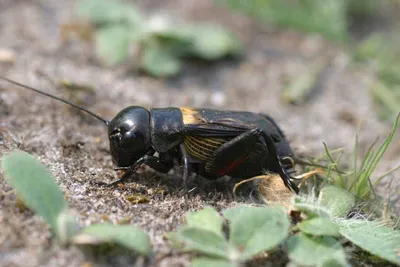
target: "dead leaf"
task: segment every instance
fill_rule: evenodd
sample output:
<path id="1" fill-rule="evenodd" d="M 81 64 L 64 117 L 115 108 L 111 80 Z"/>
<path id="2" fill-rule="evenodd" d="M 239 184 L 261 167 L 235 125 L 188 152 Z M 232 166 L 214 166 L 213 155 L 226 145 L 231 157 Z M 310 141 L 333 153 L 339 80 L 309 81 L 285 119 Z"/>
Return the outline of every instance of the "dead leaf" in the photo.
<path id="1" fill-rule="evenodd" d="M 258 187 L 259 192 L 263 196 L 265 201 L 270 204 L 273 203 L 278 203 L 283 205 L 288 208 L 291 204 L 291 199 L 293 196 L 293 194 L 284 184 L 281 177 L 278 175 L 265 175 L 265 177 L 260 183 Z"/>
<path id="2" fill-rule="evenodd" d="M 134 204 L 138 204 L 147 203 L 151 200 L 148 197 L 140 194 L 135 194 L 137 195 L 131 195 L 126 197 L 125 199 L 131 203 Z"/>

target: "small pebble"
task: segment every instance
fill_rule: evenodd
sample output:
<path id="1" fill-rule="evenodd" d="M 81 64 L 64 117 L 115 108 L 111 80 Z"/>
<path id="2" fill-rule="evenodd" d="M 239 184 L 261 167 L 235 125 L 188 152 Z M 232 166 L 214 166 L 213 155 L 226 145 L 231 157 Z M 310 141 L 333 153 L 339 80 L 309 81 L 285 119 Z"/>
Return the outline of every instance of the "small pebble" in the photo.
<path id="1" fill-rule="evenodd" d="M 0 63 L 14 63 L 15 61 L 16 55 L 14 51 L 10 49 L 2 48 L 0 48 Z"/>

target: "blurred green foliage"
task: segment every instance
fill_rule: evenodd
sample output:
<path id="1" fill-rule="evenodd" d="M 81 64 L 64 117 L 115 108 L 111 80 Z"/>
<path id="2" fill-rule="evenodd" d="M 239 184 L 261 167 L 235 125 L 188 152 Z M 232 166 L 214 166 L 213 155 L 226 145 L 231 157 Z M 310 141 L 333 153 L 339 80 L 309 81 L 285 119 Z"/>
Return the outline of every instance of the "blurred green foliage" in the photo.
<path id="1" fill-rule="evenodd" d="M 379 115 L 383 118 L 389 121 L 393 121 L 400 110 L 400 35 L 395 35 L 391 36 L 380 34 L 374 34 L 359 44 L 354 55 L 355 60 L 360 63 L 369 66 L 377 76 L 380 79 L 371 86 L 371 90 L 374 100 L 377 104 Z"/>
<path id="2" fill-rule="evenodd" d="M 133 5 L 110 0 L 81 0 L 78 6 L 78 15 L 88 20 L 94 27 L 94 34 L 96 53 L 104 64 L 112 66 L 123 62 L 129 58 L 131 46 L 136 48 L 135 58 L 137 68 L 157 77 L 164 77 L 178 74 L 181 70 L 184 58 L 190 57 L 212 61 L 226 57 L 240 55 L 242 51 L 241 43 L 233 34 L 223 28 L 216 25 L 204 24 L 174 24 L 169 19 L 160 16 L 146 17 Z"/>
<path id="3" fill-rule="evenodd" d="M 247 14 L 263 21 L 281 26 L 288 27 L 307 32 L 319 33 L 330 39 L 337 40 L 344 40 L 347 38 L 346 29 L 346 18 L 347 0 L 327 0 L 323 1 L 317 0 L 304 0 L 300 1 L 286 0 L 251 0 L 247 1 L 239 0 L 216 0 L 217 3 L 226 5 L 233 9 Z"/>
<path id="4" fill-rule="evenodd" d="M 358 1 L 360 0 L 327 0 L 323 1 L 317 0 L 215 0 L 216 3 L 225 5 L 235 10 L 249 15 L 263 21 L 280 26 L 291 28 L 311 33 L 317 33 L 329 39 L 337 41 L 344 41 L 348 39 L 348 18 L 351 17 L 363 18 L 374 13 L 380 4 L 378 1 L 370 0 Z"/>
<path id="5" fill-rule="evenodd" d="M 317 0 L 214 0 L 219 4 L 225 5 L 236 11 L 243 13 L 274 25 L 290 28 L 309 33 L 316 33 L 328 39 L 348 44 L 352 44 L 349 29 L 352 24 L 369 26 L 365 23 L 368 19 L 382 15 L 382 11 L 389 12 L 399 6 L 400 1 L 394 0 L 377 1 L 373 0 L 327 0 L 323 1 Z M 355 59 L 371 66 L 380 81 L 372 86 L 371 92 L 377 105 L 379 114 L 385 119 L 392 122 L 395 118 L 400 109 L 400 67 L 399 30 L 395 28 L 392 33 L 384 35 L 372 35 L 360 44 L 355 46 L 349 46 L 355 55 Z M 284 99 L 289 102 L 300 102 L 305 93 L 311 89 L 315 81 L 315 73 L 305 74 L 304 78 L 296 79 L 284 93 Z M 389 14 L 383 19 L 389 19 Z M 378 29 L 385 32 L 388 29 Z"/>

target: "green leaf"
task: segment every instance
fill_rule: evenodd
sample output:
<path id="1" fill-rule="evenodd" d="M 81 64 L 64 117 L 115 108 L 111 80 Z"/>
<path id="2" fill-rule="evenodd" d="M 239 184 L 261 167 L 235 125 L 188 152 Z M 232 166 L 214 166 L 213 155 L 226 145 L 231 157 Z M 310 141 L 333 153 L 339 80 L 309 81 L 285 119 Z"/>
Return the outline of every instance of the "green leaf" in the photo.
<path id="1" fill-rule="evenodd" d="M 178 249 L 183 249 L 184 247 L 184 245 L 181 237 L 179 233 L 180 232 L 168 232 L 163 236 L 168 239 L 171 246 L 172 247 Z"/>
<path id="2" fill-rule="evenodd" d="M 329 209 L 332 217 L 343 217 L 347 215 L 355 205 L 355 197 L 349 192 L 338 187 L 332 186 L 327 186 L 322 188 L 319 194 L 318 200 L 320 205 L 324 206 Z"/>
<path id="3" fill-rule="evenodd" d="M 236 38 L 228 31 L 220 27 L 213 25 L 199 25 L 195 26 L 192 26 L 193 42 L 190 54 L 194 55 L 200 58 L 208 60 L 216 60 L 228 56 L 233 55 L 239 55 L 242 53 L 242 49 L 240 41 Z"/>
<path id="4" fill-rule="evenodd" d="M 185 24 L 181 25 L 173 25 L 170 21 L 163 18 L 151 17 L 148 21 L 146 29 L 146 33 L 157 39 L 167 40 L 172 42 L 183 43 L 188 44 L 192 42 L 193 37 L 193 33 L 191 27 Z M 156 23 L 151 23 L 154 21 Z"/>
<path id="5" fill-rule="evenodd" d="M 349 220 L 343 220 L 337 221 L 340 227 L 340 232 L 343 236 L 356 245 L 372 254 L 396 264 L 400 264 L 400 231 L 387 227 L 380 222 L 363 220 L 351 219 Z"/>
<path id="6" fill-rule="evenodd" d="M 67 204 L 61 191 L 50 173 L 45 166 L 26 153 L 21 151 L 13 151 L 2 159 L 2 168 L 4 171 L 5 177 L 21 198 L 25 201 L 26 205 L 39 214 L 51 227 L 57 234 L 59 231 L 58 226 L 60 223 L 58 219 L 60 215 L 65 213 L 67 208 Z"/>
<path id="7" fill-rule="evenodd" d="M 137 252 L 142 255 L 148 255 L 151 251 L 151 245 L 149 236 L 142 230 L 134 226 L 130 225 L 115 225 L 106 223 L 104 224 L 97 224 L 91 225 L 83 229 L 72 239 L 75 244 L 96 245 L 104 243 L 114 243 L 136 251 Z"/>
<path id="8" fill-rule="evenodd" d="M 107 65 L 112 66 L 122 62 L 127 58 L 129 50 L 129 46 L 132 41 L 131 32 L 130 28 L 123 26 L 110 26 L 99 29 L 96 33 L 96 52 L 99 58 Z"/>
<path id="9" fill-rule="evenodd" d="M 195 258 L 193 261 L 191 266 L 194 267 L 236 267 L 240 266 L 240 265 L 221 259 L 217 259 L 201 257 L 199 258 Z"/>
<path id="10" fill-rule="evenodd" d="M 186 218 L 188 226 L 191 227 L 198 228 L 210 231 L 210 232 L 214 232 L 216 235 L 223 236 L 222 230 L 223 220 L 222 218 L 214 208 L 210 207 L 205 207 L 205 208 L 199 211 L 195 212 L 190 212 L 186 213 Z"/>
<path id="11" fill-rule="evenodd" d="M 288 246 L 289 258 L 293 261 L 300 265 L 311 266 L 327 266 L 324 264 L 333 260 L 341 264 L 338 266 L 348 266 L 345 258 L 345 254 L 343 249 L 340 243 L 331 237 L 310 237 L 302 233 L 300 233 L 291 237 L 288 241 Z"/>
<path id="12" fill-rule="evenodd" d="M 293 207 L 297 210 L 303 212 L 309 217 L 319 217 L 330 218 L 330 213 L 328 209 L 311 200 L 312 199 L 307 199 L 299 196 L 295 196 L 293 199 Z"/>
<path id="13" fill-rule="evenodd" d="M 83 0 L 78 3 L 78 15 L 82 17 L 88 18 L 90 21 L 96 24 L 104 24 L 127 23 L 131 25 L 135 25 L 139 27 L 143 22 L 142 16 L 137 8 L 133 5 L 129 5 L 120 3 L 116 1 L 108 0 Z"/>
<path id="14" fill-rule="evenodd" d="M 158 77 L 164 77 L 171 76 L 175 75 L 179 73 L 181 69 L 181 62 L 179 58 L 175 55 L 163 48 L 156 45 L 150 45 L 143 48 L 144 49 L 142 57 L 140 63 L 140 68 L 152 75 Z"/>
<path id="15" fill-rule="evenodd" d="M 312 218 L 304 221 L 298 224 L 298 226 L 302 232 L 312 235 L 319 236 L 338 236 L 340 235 L 339 231 L 339 227 L 333 222 L 329 219 L 320 217 L 315 217 L 317 218 Z"/>
<path id="16" fill-rule="evenodd" d="M 185 227 L 178 232 L 178 236 L 181 242 L 185 243 L 185 249 L 189 251 L 197 251 L 203 253 L 207 255 L 212 256 L 223 258 L 228 258 L 229 256 L 228 250 L 230 250 L 229 245 L 225 239 L 221 236 L 214 233 L 214 232 L 203 229 L 201 228 Z"/>
<path id="17" fill-rule="evenodd" d="M 163 29 L 155 30 L 148 33 L 149 35 L 148 40 L 150 40 L 150 45 L 156 45 L 169 53 L 174 55 L 177 57 L 182 57 L 187 55 L 190 50 L 192 43 L 193 39 L 192 35 L 193 33 L 187 30 L 186 31 L 186 27 L 173 26 Z"/>
<path id="18" fill-rule="evenodd" d="M 225 210 L 224 215 L 230 222 L 229 226 L 230 232 L 230 241 L 238 250 L 242 252 L 241 259 L 246 260 L 259 253 L 273 248 L 280 244 L 288 235 L 290 223 L 284 209 L 279 207 L 237 207 Z"/>

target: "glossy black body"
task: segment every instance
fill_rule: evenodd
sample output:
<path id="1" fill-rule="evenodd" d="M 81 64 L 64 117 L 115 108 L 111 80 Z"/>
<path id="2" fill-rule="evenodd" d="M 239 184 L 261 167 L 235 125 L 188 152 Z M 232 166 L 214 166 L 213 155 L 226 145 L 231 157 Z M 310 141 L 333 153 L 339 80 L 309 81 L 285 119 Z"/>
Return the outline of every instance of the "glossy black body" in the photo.
<path id="1" fill-rule="evenodd" d="M 273 119 L 266 115 L 248 112 L 234 111 L 222 111 L 210 109 L 176 108 L 155 108 L 148 110 L 141 107 L 132 106 L 121 111 L 109 124 L 110 147 L 113 159 L 119 168 L 135 172 L 139 164 L 145 164 L 160 172 L 168 172 L 173 166 L 173 160 L 178 157 L 183 168 L 183 179 L 186 184 L 190 172 L 195 172 L 208 179 L 216 179 L 225 175 L 240 179 L 246 179 L 269 172 L 278 173 L 287 187 L 297 192 L 297 186 L 292 183 L 288 170 L 292 168 L 290 160 L 284 159 L 294 155 L 283 133 Z"/>

